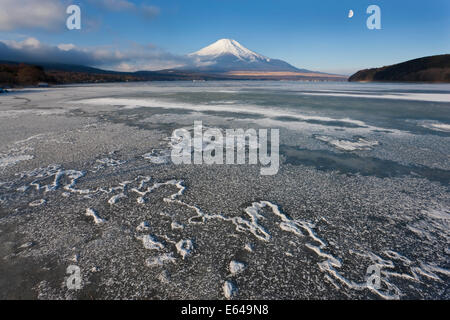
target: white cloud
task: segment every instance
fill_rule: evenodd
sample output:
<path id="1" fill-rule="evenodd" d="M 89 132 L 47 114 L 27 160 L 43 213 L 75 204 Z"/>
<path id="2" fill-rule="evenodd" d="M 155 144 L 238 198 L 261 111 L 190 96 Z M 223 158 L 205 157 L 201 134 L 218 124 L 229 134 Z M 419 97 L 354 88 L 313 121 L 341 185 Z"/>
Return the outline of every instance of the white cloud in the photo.
<path id="1" fill-rule="evenodd" d="M 66 44 L 62 43 L 57 46 L 60 50 L 65 51 L 69 51 L 76 48 L 75 45 L 71 44 Z"/>
<path id="2" fill-rule="evenodd" d="M 127 72 L 131 72 L 135 71 L 133 66 L 125 62 L 121 62 L 123 63 L 118 64 L 116 68 L 117 71 Z"/>
<path id="3" fill-rule="evenodd" d="M 145 18 L 154 18 L 160 14 L 160 10 L 157 6 L 143 4 L 139 5 L 134 4 L 134 3 L 127 0 L 88 0 L 92 3 L 105 10 L 119 12 L 123 11 L 127 11 L 141 16 Z"/>
<path id="4" fill-rule="evenodd" d="M 64 26 L 64 22 L 66 17 L 65 9 L 60 0 L 0 0 L 0 31 L 7 31 L 19 29 L 41 29 L 52 30 Z"/>
<path id="5" fill-rule="evenodd" d="M 193 60 L 189 57 L 170 54 L 152 45 L 130 44 L 124 51 L 113 47 L 80 48 L 72 44 L 66 44 L 62 43 L 56 46 L 45 44 L 34 38 L 27 38 L 22 41 L 6 40 L 0 40 L 0 60 L 35 63 L 72 64 L 99 67 L 110 70 L 124 71 L 128 72 L 142 70 L 158 70 L 179 67 L 191 64 Z"/>
<path id="6" fill-rule="evenodd" d="M 38 39 L 31 37 L 29 37 L 20 42 L 11 40 L 5 40 L 1 42 L 3 42 L 8 46 L 11 48 L 18 50 L 27 49 L 38 49 L 42 46 L 41 45 L 40 41 Z"/>
<path id="7" fill-rule="evenodd" d="M 0 0 L 0 31 L 25 30 L 35 30 L 37 29 L 50 31 L 59 30 L 64 30 L 67 17 L 66 6 L 73 2 L 66 0 Z M 160 9 L 155 6 L 144 4 L 137 5 L 130 1 L 126 0 L 88 0 L 93 4 L 105 11 L 126 12 L 139 16 L 146 19 L 150 18 L 154 18 L 160 14 Z M 83 15 L 85 25 L 93 22 L 84 16 Z"/>

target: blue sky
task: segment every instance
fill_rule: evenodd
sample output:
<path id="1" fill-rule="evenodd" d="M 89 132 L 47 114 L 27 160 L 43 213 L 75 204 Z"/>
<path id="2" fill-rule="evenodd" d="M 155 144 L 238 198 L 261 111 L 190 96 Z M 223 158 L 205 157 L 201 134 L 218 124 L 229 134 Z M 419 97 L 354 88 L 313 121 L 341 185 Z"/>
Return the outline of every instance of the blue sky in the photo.
<path id="1" fill-rule="evenodd" d="M 84 62 L 117 69 L 156 69 L 182 63 L 182 55 L 195 51 L 221 38 L 233 38 L 248 48 L 269 57 L 282 59 L 298 67 L 313 70 L 349 74 L 362 68 L 386 65 L 428 55 L 450 53 L 450 0 L 419 1 L 415 0 L 339 0 L 304 1 L 296 0 L 153 0 L 149 1 L 131 0 L 84 0 L 80 1 L 52 0 L 0 0 L 0 39 L 17 50 L 39 50 L 38 46 L 47 48 L 46 55 L 53 52 L 50 47 L 68 43 L 78 55 L 73 54 L 70 59 L 89 54 Z M 65 26 L 65 8 L 70 4 L 80 5 L 82 12 L 82 29 L 68 31 Z M 376 3 L 381 9 L 382 30 L 369 30 L 366 26 L 366 7 Z M 44 11 L 48 9 L 48 15 L 41 19 L 36 12 Z M 39 42 L 28 41 L 27 46 L 22 43 L 31 37 Z M 349 9 L 354 11 L 354 18 L 348 18 Z M 61 55 L 65 52 L 56 52 Z"/>

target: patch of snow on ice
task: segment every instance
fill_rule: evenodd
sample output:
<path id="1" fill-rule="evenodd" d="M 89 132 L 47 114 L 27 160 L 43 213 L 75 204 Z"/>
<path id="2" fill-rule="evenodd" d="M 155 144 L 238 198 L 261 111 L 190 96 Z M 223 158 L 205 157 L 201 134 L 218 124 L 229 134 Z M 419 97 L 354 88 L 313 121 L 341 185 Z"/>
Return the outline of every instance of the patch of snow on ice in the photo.
<path id="1" fill-rule="evenodd" d="M 238 261 L 232 260 L 229 265 L 229 269 L 232 275 L 235 275 L 243 271 L 245 268 L 246 267 L 244 263 Z"/>
<path id="2" fill-rule="evenodd" d="M 138 237 L 139 240 L 141 240 L 145 249 L 154 250 L 160 250 L 164 249 L 164 245 L 155 239 L 153 236 L 149 235 L 146 235 Z"/>
<path id="3" fill-rule="evenodd" d="M 142 157 L 146 159 L 155 164 L 164 164 L 169 163 L 171 154 L 171 150 L 165 150 L 153 149 L 152 152 L 143 155 Z"/>
<path id="4" fill-rule="evenodd" d="M 193 243 L 191 240 L 181 240 L 176 244 L 176 248 L 178 252 L 182 257 L 184 259 L 191 254 L 194 248 Z"/>
<path id="5" fill-rule="evenodd" d="M 152 257 L 148 258 L 145 262 L 146 266 L 150 267 L 161 266 L 162 266 L 167 263 L 175 263 L 176 259 L 173 257 L 173 253 L 166 253 L 156 257 Z"/>
<path id="6" fill-rule="evenodd" d="M 149 223 L 145 221 L 143 222 L 141 222 L 136 228 L 137 231 L 140 232 L 148 231 L 150 228 Z"/>
<path id="7" fill-rule="evenodd" d="M 237 293 L 237 289 L 236 288 L 231 281 L 225 281 L 223 285 L 223 292 L 226 299 L 231 299 Z"/>
<path id="8" fill-rule="evenodd" d="M 1 158 L 0 159 L 0 168 L 1 168 L 14 165 L 22 161 L 32 160 L 35 157 L 32 155 L 18 155 L 16 156 L 8 156 Z"/>
<path id="9" fill-rule="evenodd" d="M 180 230 L 184 229 L 184 226 L 181 224 L 177 222 L 172 222 L 171 225 L 172 230 L 180 229 Z"/>
<path id="10" fill-rule="evenodd" d="M 346 151 L 367 150 L 371 150 L 375 146 L 379 145 L 379 141 L 369 141 L 363 138 L 359 138 L 355 141 L 343 139 L 334 138 L 329 136 L 318 135 L 314 137 L 318 140 L 325 142 L 339 150 Z"/>
<path id="11" fill-rule="evenodd" d="M 44 199 L 38 199 L 40 200 L 36 200 L 29 203 L 29 206 L 32 207 L 37 207 L 45 204 L 46 202 L 46 200 Z"/>
<path id="12" fill-rule="evenodd" d="M 106 222 L 104 219 L 100 218 L 95 210 L 91 208 L 87 208 L 86 211 L 85 215 L 88 216 L 92 217 L 94 220 L 95 224 L 102 224 Z"/>
<path id="13" fill-rule="evenodd" d="M 127 198 L 127 197 L 124 193 L 120 193 L 120 194 L 115 195 L 108 200 L 108 202 L 111 206 L 112 205 L 116 204 L 119 200 L 123 198 Z"/>

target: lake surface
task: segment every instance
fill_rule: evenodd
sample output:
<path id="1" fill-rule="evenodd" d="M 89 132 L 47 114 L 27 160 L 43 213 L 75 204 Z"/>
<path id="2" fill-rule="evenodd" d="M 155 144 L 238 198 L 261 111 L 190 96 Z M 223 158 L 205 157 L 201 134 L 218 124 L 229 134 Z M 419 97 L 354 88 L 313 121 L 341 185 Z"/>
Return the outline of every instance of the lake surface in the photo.
<path id="1" fill-rule="evenodd" d="M 0 297 L 62 298 L 201 299 L 307 299 L 311 298 L 392 299 L 449 299 L 450 145 L 450 85 L 233 81 L 229 82 L 170 82 L 82 85 L 14 91 L 0 97 L 0 254 L 4 262 L 0 268 Z M 233 129 L 280 129 L 280 165 L 277 175 L 261 176 L 259 165 L 174 165 L 170 158 L 172 131 L 182 128 L 192 131 L 194 121 L 202 121 L 204 128 Z M 66 285 L 66 268 L 71 265 L 79 266 L 82 278 L 82 290 L 71 290 Z M 378 285 L 373 285 L 368 268 L 379 270 Z"/>

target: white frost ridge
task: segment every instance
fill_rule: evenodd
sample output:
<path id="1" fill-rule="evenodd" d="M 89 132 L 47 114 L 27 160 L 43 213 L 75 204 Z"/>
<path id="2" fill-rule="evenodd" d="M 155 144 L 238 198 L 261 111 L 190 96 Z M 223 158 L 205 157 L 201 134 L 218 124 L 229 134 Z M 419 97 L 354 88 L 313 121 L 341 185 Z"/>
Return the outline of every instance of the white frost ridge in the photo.
<path id="1" fill-rule="evenodd" d="M 19 155 L 17 156 L 10 156 L 2 158 L 0 158 L 0 167 L 5 167 L 10 165 L 14 165 L 19 162 L 33 159 L 35 157 L 31 155 Z"/>
<path id="2" fill-rule="evenodd" d="M 229 281 L 225 281 L 223 285 L 223 291 L 225 298 L 229 299 L 233 297 L 236 293 L 237 290 L 236 289 L 234 285 Z"/>
<path id="3" fill-rule="evenodd" d="M 150 229 L 149 223 L 145 221 L 143 222 L 141 222 L 136 228 L 136 230 L 140 232 L 147 231 Z"/>
<path id="4" fill-rule="evenodd" d="M 426 123 L 422 124 L 422 127 L 436 131 L 446 132 L 450 132 L 450 125 L 441 123 Z"/>
<path id="5" fill-rule="evenodd" d="M 184 259 L 191 254 L 194 248 L 193 243 L 191 240 L 181 240 L 176 244 L 176 248 L 178 252 L 182 257 Z"/>
<path id="6" fill-rule="evenodd" d="M 164 245 L 156 240 L 155 238 L 150 235 L 145 235 L 137 238 L 142 241 L 144 248 L 151 250 L 160 250 L 164 249 Z"/>
<path id="7" fill-rule="evenodd" d="M 379 145 L 379 141 L 369 141 L 362 138 L 358 138 L 357 141 L 353 141 L 349 140 L 335 138 L 328 136 L 323 136 L 315 136 L 316 139 L 327 143 L 332 146 L 340 150 L 346 151 L 365 150 L 371 150 L 375 146 Z"/>
<path id="8" fill-rule="evenodd" d="M 243 271 L 245 269 L 245 265 L 244 263 L 233 260 L 230 263 L 229 267 L 230 273 L 234 275 L 239 273 Z"/>
<path id="9" fill-rule="evenodd" d="M 38 199 L 40 200 L 36 200 L 29 203 L 29 206 L 32 207 L 37 207 L 45 204 L 46 202 L 46 200 L 44 199 Z"/>
<path id="10" fill-rule="evenodd" d="M 175 263 L 176 259 L 174 258 L 172 253 L 166 253 L 156 257 L 151 257 L 146 260 L 146 266 L 151 267 L 158 266 L 162 266 L 167 263 L 172 262 L 170 263 Z"/>
<path id="11" fill-rule="evenodd" d="M 101 224 L 107 221 L 103 220 L 105 219 L 100 218 L 94 209 L 88 208 L 86 211 L 85 215 L 88 216 L 92 217 L 94 220 L 95 224 Z"/>

